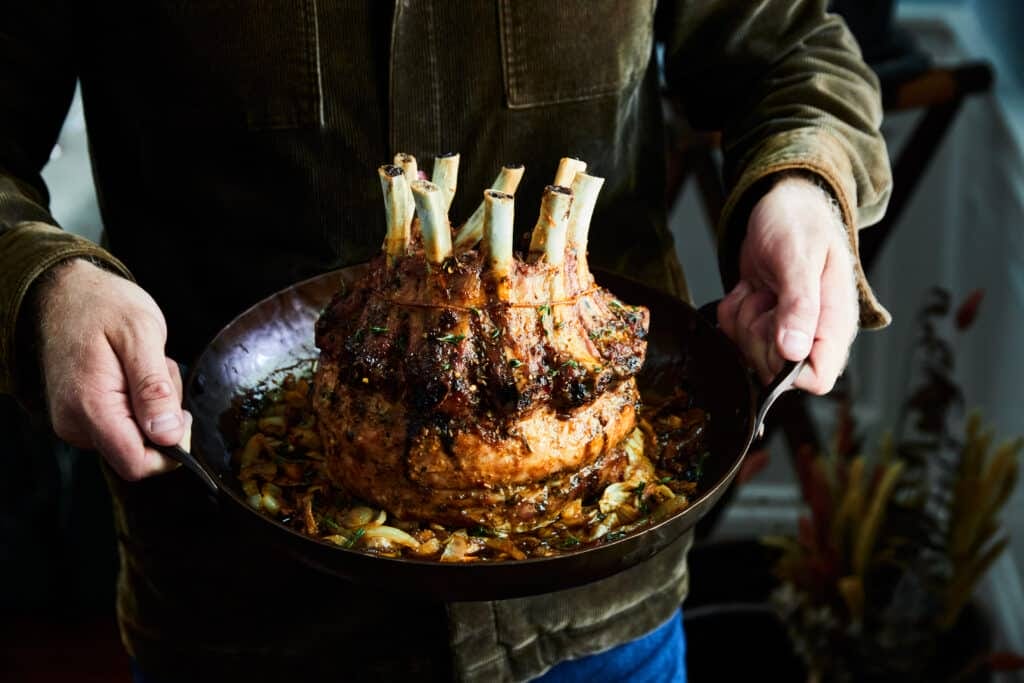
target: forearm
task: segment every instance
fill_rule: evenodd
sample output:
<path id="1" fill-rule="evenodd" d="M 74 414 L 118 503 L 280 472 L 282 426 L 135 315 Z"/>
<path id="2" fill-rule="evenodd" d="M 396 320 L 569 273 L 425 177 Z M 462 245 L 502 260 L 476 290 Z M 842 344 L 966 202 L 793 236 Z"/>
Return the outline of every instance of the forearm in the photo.
<path id="1" fill-rule="evenodd" d="M 3 27 L 0 31 L 0 393 L 22 394 L 33 389 L 23 385 L 35 363 L 35 353 L 23 347 L 35 336 L 17 328 L 33 317 L 22 310 L 26 295 L 36 278 L 57 263 L 79 256 L 95 258 L 117 272 L 128 274 L 123 265 L 99 247 L 79 237 L 61 231 L 48 210 L 48 194 L 40 174 L 55 143 L 75 88 L 76 71 L 72 53 L 73 45 L 71 7 L 65 0 L 39 0 L 13 3 L 4 9 Z"/>
<path id="2" fill-rule="evenodd" d="M 78 257 L 88 258 L 100 262 L 108 269 L 130 278 L 128 270 L 114 257 L 93 243 L 42 222 L 23 222 L 8 227 L 0 237 L 0 393 L 14 394 L 24 401 L 38 392 L 35 351 L 32 347 L 35 337 L 32 329 L 36 320 L 28 295 L 38 278 L 59 263 Z"/>
<path id="3" fill-rule="evenodd" d="M 857 229 L 877 221 L 884 211 L 892 184 L 887 151 L 879 130 L 881 108 L 876 79 L 861 59 L 856 44 L 840 18 L 825 13 L 825 0 L 802 0 L 786 3 L 745 0 L 713 2 L 668 2 L 661 8 L 660 29 L 666 45 L 666 69 L 670 86 L 687 95 L 687 114 L 697 127 L 720 129 L 723 133 L 724 173 L 728 196 L 719 224 L 720 250 L 724 280 L 730 288 L 737 278 L 737 256 L 751 208 L 770 186 L 774 175 L 797 170 L 818 176 L 839 205 L 854 254 L 857 249 Z M 862 327 L 878 327 L 888 322 L 888 314 L 872 295 L 857 261 Z"/>

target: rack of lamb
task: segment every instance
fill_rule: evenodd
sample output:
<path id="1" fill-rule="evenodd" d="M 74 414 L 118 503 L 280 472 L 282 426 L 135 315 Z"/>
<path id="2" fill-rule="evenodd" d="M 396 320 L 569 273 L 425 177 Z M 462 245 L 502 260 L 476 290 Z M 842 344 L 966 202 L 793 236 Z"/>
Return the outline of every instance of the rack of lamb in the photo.
<path id="1" fill-rule="evenodd" d="M 431 182 L 420 179 L 415 158 L 402 153 L 379 170 L 388 224 L 383 249 L 359 284 L 336 295 L 317 322 L 316 341 L 321 353 L 315 376 L 313 397 L 330 478 L 336 486 L 388 511 L 393 517 L 467 527 L 480 526 L 503 532 L 521 532 L 544 526 L 626 476 L 629 458 L 623 444 L 636 428 L 639 397 L 635 377 L 644 362 L 649 314 L 644 307 L 626 305 L 596 284 L 586 262 L 587 231 L 603 179 L 588 175 L 582 161 L 563 158 L 554 182 L 546 188 L 527 252 L 513 252 L 513 196 L 524 169 L 505 166 L 473 216 L 456 232 L 449 223 L 448 212 L 456 186 L 458 154 L 436 158 Z"/>

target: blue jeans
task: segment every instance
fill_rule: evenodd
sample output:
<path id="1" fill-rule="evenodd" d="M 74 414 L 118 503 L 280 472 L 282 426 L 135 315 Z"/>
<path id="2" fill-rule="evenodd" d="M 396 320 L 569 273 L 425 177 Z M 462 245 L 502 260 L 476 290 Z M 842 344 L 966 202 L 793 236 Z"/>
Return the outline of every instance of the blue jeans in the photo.
<path id="1" fill-rule="evenodd" d="M 685 639 L 681 612 L 677 612 L 675 616 L 654 631 L 636 640 L 616 647 L 602 653 L 560 663 L 536 680 L 540 683 L 686 683 L 685 656 Z M 133 683 L 157 683 L 157 679 L 147 676 L 132 660 Z"/>
<path id="2" fill-rule="evenodd" d="M 685 654 L 685 638 L 681 611 L 654 631 L 636 640 L 616 647 L 605 652 L 558 664 L 538 679 L 536 683 L 686 683 Z"/>

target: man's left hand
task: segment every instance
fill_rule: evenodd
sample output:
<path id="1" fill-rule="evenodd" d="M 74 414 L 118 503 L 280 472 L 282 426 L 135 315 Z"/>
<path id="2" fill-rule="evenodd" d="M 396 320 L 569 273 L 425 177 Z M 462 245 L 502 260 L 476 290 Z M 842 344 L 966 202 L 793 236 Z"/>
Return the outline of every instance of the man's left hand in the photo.
<path id="1" fill-rule="evenodd" d="M 816 394 L 829 393 L 846 364 L 850 348 L 858 328 L 858 297 L 855 283 L 853 258 L 843 224 L 828 195 L 809 179 L 794 175 L 781 178 L 758 202 L 751 213 L 740 254 L 740 281 L 718 306 L 718 317 L 722 330 L 739 345 L 747 359 L 765 383 L 781 370 L 784 360 L 810 359 L 795 386 Z"/>

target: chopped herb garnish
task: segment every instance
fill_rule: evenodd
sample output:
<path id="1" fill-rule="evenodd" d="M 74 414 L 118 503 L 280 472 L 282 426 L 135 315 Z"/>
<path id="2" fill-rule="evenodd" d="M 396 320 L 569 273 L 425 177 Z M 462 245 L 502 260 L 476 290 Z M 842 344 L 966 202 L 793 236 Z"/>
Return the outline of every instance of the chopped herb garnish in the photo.
<path id="1" fill-rule="evenodd" d="M 354 333 L 352 338 L 356 343 L 361 342 L 365 334 L 365 328 L 360 328 Z"/>
<path id="2" fill-rule="evenodd" d="M 638 496 L 642 494 L 648 483 L 641 481 L 632 491 Z"/>
<path id="3" fill-rule="evenodd" d="M 508 363 L 510 367 L 515 368 L 519 367 L 524 364 L 519 359 L 513 358 L 509 359 Z"/>
<path id="4" fill-rule="evenodd" d="M 365 533 L 365 528 L 359 527 L 355 532 L 345 543 L 343 547 L 348 548 L 354 547 L 356 543 L 360 540 Z"/>
<path id="5" fill-rule="evenodd" d="M 550 315 L 551 311 L 551 307 L 548 303 L 537 307 L 537 311 L 542 315 Z"/>
<path id="6" fill-rule="evenodd" d="M 561 546 L 563 548 L 568 548 L 576 546 L 580 544 L 580 540 L 576 537 L 571 535 L 562 540 Z"/>
<path id="7" fill-rule="evenodd" d="M 670 476 L 665 476 L 667 477 L 662 477 L 659 481 L 659 483 L 664 484 L 674 481 L 674 477 Z"/>
<path id="8" fill-rule="evenodd" d="M 615 541 L 625 537 L 627 532 L 623 531 L 614 531 L 608 533 L 605 537 L 607 541 Z"/>
<path id="9" fill-rule="evenodd" d="M 554 377 L 558 375 L 558 369 L 549 369 L 547 373 L 549 377 Z"/>
<path id="10" fill-rule="evenodd" d="M 474 307 L 470 307 L 470 311 L 478 317 L 482 318 L 482 313 L 479 309 Z"/>
<path id="11" fill-rule="evenodd" d="M 380 334 L 388 332 L 388 328 L 380 326 L 371 326 L 370 329 L 374 334 Z"/>
<path id="12" fill-rule="evenodd" d="M 575 359 L 569 359 L 562 364 L 561 367 L 566 368 L 564 367 L 576 368 L 580 365 Z"/>
<path id="13" fill-rule="evenodd" d="M 468 534 L 474 537 L 494 537 L 497 535 L 489 528 L 479 525 L 469 529 Z"/>
<path id="14" fill-rule="evenodd" d="M 614 299 L 610 301 L 609 305 L 614 308 L 622 310 L 625 308 L 622 303 L 617 300 Z"/>
<path id="15" fill-rule="evenodd" d="M 437 337 L 437 341 L 447 343 L 456 344 L 460 342 L 465 339 L 465 335 L 458 335 L 449 333 L 441 336 Z"/>
<path id="16" fill-rule="evenodd" d="M 492 339 L 497 339 L 500 335 L 502 331 L 502 328 L 498 327 L 496 327 L 491 331 L 490 335 Z"/>
<path id="17" fill-rule="evenodd" d="M 318 518 L 319 523 L 327 527 L 333 531 L 341 530 L 341 527 L 335 521 L 329 518 L 325 517 Z"/>
<path id="18" fill-rule="evenodd" d="M 452 366 L 450 362 L 447 362 L 443 364 L 442 369 L 446 371 L 450 370 Z"/>

